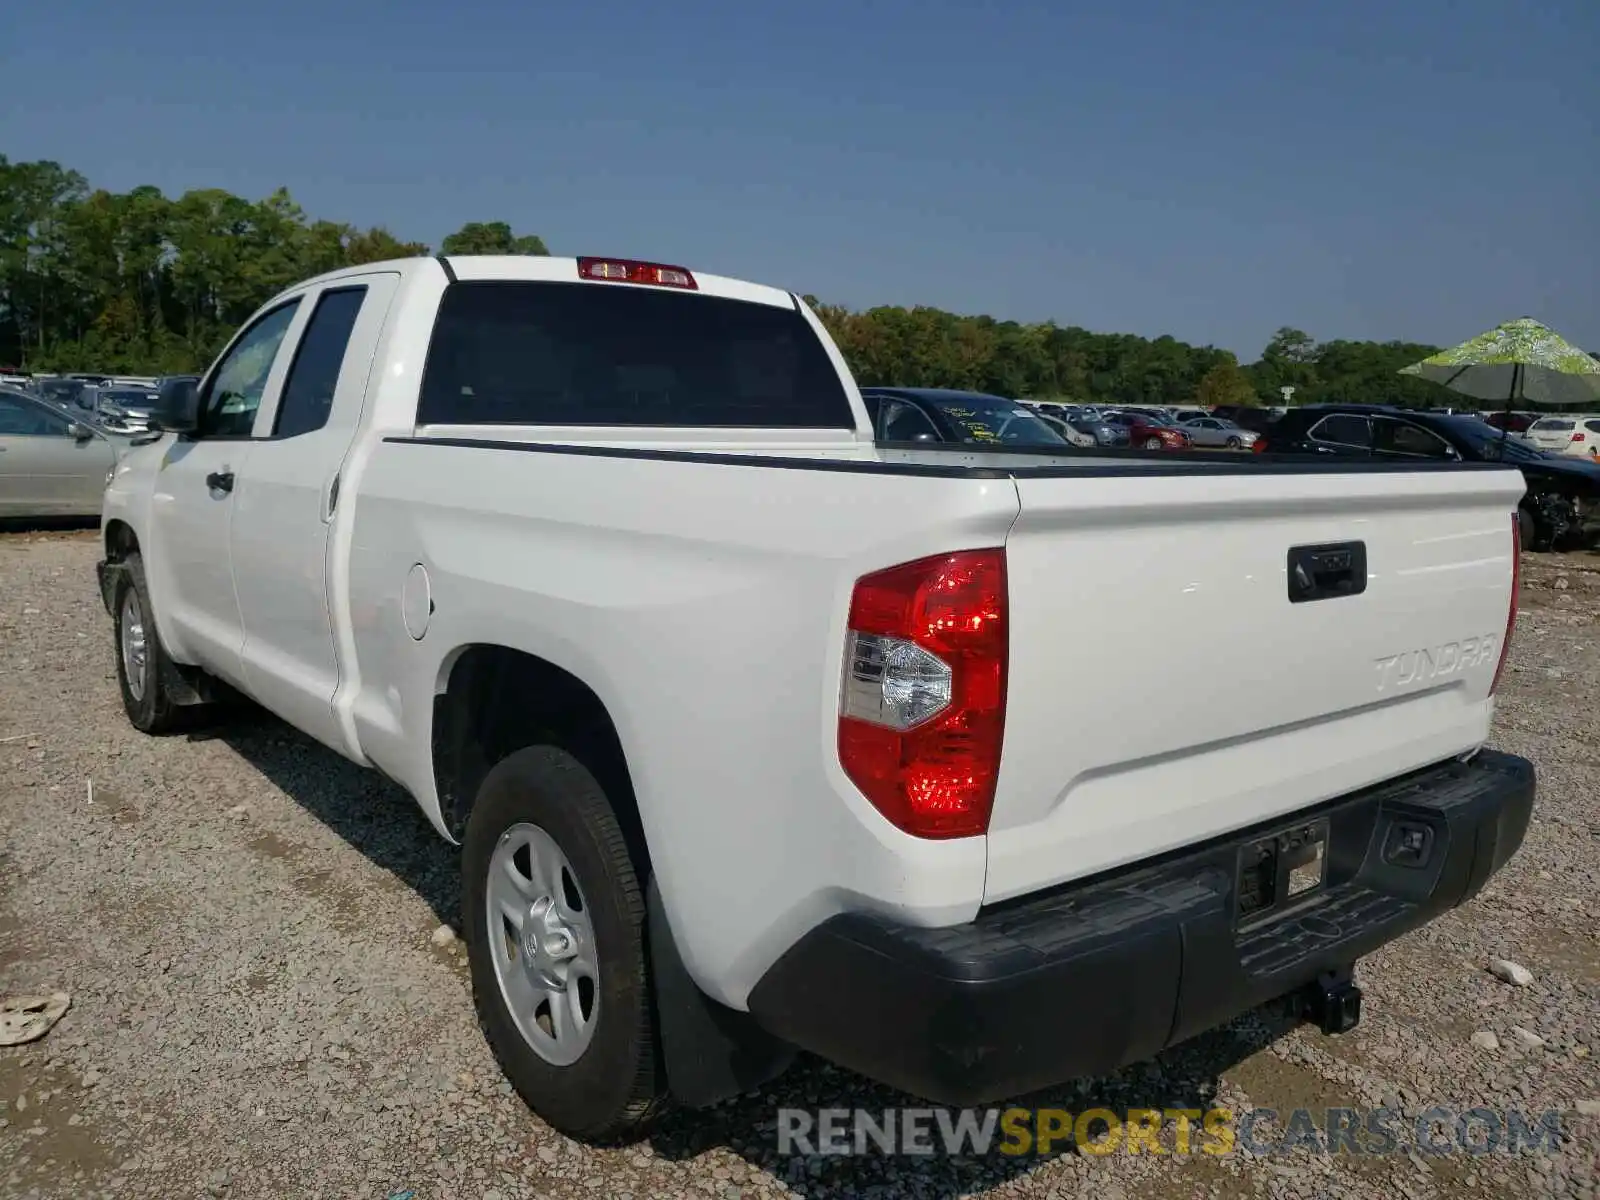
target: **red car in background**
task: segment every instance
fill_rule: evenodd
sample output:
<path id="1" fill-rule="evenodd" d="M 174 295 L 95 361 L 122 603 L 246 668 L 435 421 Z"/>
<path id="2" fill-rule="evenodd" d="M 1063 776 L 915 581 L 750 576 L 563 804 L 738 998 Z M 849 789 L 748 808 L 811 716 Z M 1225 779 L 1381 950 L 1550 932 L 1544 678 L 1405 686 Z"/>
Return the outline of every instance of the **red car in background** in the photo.
<path id="1" fill-rule="evenodd" d="M 1193 441 L 1187 432 L 1175 427 L 1165 415 L 1145 410 L 1120 410 L 1105 415 L 1104 419 L 1110 423 L 1123 426 L 1129 431 L 1130 443 L 1133 447 L 1148 450 L 1180 451 L 1190 449 Z"/>
<path id="2" fill-rule="evenodd" d="M 1513 433 L 1525 433 L 1538 418 L 1537 414 L 1516 411 L 1510 412 L 1498 411 L 1486 413 L 1481 419 L 1492 426 Z"/>

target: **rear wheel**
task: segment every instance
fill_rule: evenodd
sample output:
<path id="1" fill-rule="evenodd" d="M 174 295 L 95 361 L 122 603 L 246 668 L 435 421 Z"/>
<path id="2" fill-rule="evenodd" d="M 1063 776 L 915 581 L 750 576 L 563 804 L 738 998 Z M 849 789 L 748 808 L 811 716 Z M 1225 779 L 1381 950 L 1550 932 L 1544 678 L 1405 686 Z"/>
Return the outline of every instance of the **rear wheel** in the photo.
<path id="1" fill-rule="evenodd" d="M 533 746 L 513 753 L 488 772 L 468 820 L 463 852 L 463 915 L 475 1001 L 489 1044 L 508 1079 L 532 1110 L 562 1133 L 584 1141 L 609 1142 L 638 1136 L 660 1109 L 664 1097 L 645 957 L 645 904 L 624 835 L 601 785 L 581 761 L 556 746 Z"/>
<path id="2" fill-rule="evenodd" d="M 1521 505 L 1517 512 L 1519 538 L 1520 544 L 1523 548 L 1532 550 L 1537 548 L 1537 518 L 1526 505 Z"/>
<path id="3" fill-rule="evenodd" d="M 1146 450 L 1161 450 L 1163 447 L 1163 441 L 1158 437 L 1149 437 L 1144 442 L 1142 447 Z"/>

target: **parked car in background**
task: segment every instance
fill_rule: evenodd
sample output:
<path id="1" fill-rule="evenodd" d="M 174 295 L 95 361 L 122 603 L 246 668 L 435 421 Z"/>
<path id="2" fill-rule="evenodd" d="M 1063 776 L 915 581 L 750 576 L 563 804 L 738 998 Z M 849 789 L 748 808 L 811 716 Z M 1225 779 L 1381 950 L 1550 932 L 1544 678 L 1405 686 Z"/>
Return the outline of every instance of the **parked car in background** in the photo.
<path id="1" fill-rule="evenodd" d="M 1278 409 L 1256 406 L 1234 405 L 1219 405 L 1214 408 L 1210 415 L 1229 420 L 1243 428 L 1259 434 L 1264 432 L 1274 424 L 1282 413 Z"/>
<path id="2" fill-rule="evenodd" d="M 1543 451 L 1587 458 L 1600 457 L 1600 416 L 1581 415 L 1544 417 L 1532 423 L 1526 430 L 1526 438 Z"/>
<path id="3" fill-rule="evenodd" d="M 1179 422 L 1179 427 L 1189 434 L 1195 447 L 1218 447 L 1236 450 L 1251 447 L 1259 435 L 1253 431 L 1247 430 L 1227 419 L 1208 415 L 1203 415 Z"/>
<path id="4" fill-rule="evenodd" d="M 1037 415 L 1069 444 L 1082 448 L 1094 448 L 1099 444 L 1093 434 L 1081 431 L 1068 419 L 1041 411 Z"/>
<path id="5" fill-rule="evenodd" d="M 1479 413 L 1480 419 L 1495 428 L 1517 433 L 1525 433 L 1538 418 L 1540 414 L 1523 411 L 1507 412 L 1503 410 L 1487 411 Z"/>
<path id="6" fill-rule="evenodd" d="M 108 479 L 119 455 L 114 442 L 82 420 L 75 420 L 56 403 L 17 389 L 0 389 L 0 518 L 99 516 Z"/>
<path id="7" fill-rule="evenodd" d="M 1068 419 L 1068 424 L 1078 433 L 1090 437 L 1094 445 L 1107 448 L 1128 447 L 1131 443 L 1129 431 L 1127 427 L 1106 420 L 1097 414 L 1082 413 Z"/>
<path id="8" fill-rule="evenodd" d="M 1178 424 L 1185 424 L 1190 421 L 1211 417 L 1213 414 L 1204 409 L 1194 408 L 1177 408 L 1172 411 L 1171 416 Z"/>
<path id="9" fill-rule="evenodd" d="M 92 405 L 87 405 L 86 396 L 88 385 L 80 380 L 61 377 L 49 377 L 36 381 L 33 391 L 37 394 L 50 399 L 58 404 L 92 413 Z"/>
<path id="10" fill-rule="evenodd" d="M 1591 539 L 1600 520 L 1600 464 L 1580 458 L 1545 452 L 1504 431 L 1469 415 L 1441 415 L 1384 406 L 1320 405 L 1292 409 L 1251 448 L 1258 453 L 1310 454 L 1327 457 L 1363 457 L 1393 463 L 1413 461 L 1500 463 L 1520 468 L 1528 488 L 1520 504 L 1523 545 L 1541 551 Z"/>
<path id="11" fill-rule="evenodd" d="M 1171 423 L 1169 418 L 1149 410 L 1121 410 L 1104 415 L 1106 421 L 1127 428 L 1131 446 L 1152 451 L 1179 451 L 1189 449 L 1194 443 L 1189 434 Z"/>
<path id="12" fill-rule="evenodd" d="M 983 393 L 931 388 L 872 388 L 860 389 L 879 440 L 894 442 L 948 442 L 978 444 L 1034 445 L 1053 449 L 1071 444 L 1068 440 L 1023 402 Z"/>
<path id="13" fill-rule="evenodd" d="M 126 433 L 137 434 L 149 431 L 160 393 L 144 388 L 103 388 L 98 390 L 97 410 L 102 428 Z"/>

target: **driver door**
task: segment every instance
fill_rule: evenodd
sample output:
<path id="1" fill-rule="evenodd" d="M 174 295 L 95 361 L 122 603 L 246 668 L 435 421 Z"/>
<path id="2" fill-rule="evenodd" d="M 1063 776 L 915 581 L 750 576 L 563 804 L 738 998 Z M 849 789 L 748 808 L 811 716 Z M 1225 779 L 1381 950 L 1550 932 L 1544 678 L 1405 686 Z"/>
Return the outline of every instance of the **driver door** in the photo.
<path id="1" fill-rule="evenodd" d="M 200 386 L 198 430 L 171 442 L 156 478 L 151 515 L 151 535 L 155 545 L 146 568 L 163 643 L 178 661 L 196 665 L 241 688 L 245 686 L 241 655 L 244 634 L 230 551 L 235 486 L 250 459 L 256 413 L 266 399 L 275 398 L 287 369 L 283 349 L 301 300 L 296 296 L 258 315 L 240 332 Z"/>

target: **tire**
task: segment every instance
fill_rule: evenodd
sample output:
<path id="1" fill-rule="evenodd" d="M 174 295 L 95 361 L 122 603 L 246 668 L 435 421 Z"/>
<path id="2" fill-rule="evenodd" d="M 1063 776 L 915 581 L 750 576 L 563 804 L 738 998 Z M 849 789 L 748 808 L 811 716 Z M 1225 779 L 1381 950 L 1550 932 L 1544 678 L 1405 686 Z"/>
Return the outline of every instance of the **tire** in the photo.
<path id="1" fill-rule="evenodd" d="M 1226 440 L 1225 444 L 1228 449 L 1233 450 L 1237 450 L 1241 448 L 1242 442 L 1240 438 L 1231 434 Z"/>
<path id="2" fill-rule="evenodd" d="M 516 751 L 488 771 L 472 808 L 463 841 L 462 926 L 467 939 L 475 1006 L 492 1051 L 512 1086 L 534 1112 L 558 1131 L 589 1143 L 613 1143 L 637 1138 L 665 1105 L 664 1075 L 659 1060 L 646 957 L 645 902 L 622 829 L 600 783 L 584 764 L 562 748 L 540 745 Z M 514 938 L 508 919 L 491 922 L 490 903 L 520 905 L 521 926 Z M 551 994 L 568 1000 L 557 1030 Z M 584 964 L 592 967 L 585 1011 Z M 530 936 L 535 920 L 544 939 Z"/>
<path id="3" fill-rule="evenodd" d="M 1517 513 L 1520 546 L 1525 550 L 1535 550 L 1537 541 L 1537 517 L 1525 506 L 1519 506 Z"/>
<path id="4" fill-rule="evenodd" d="M 134 552 L 122 561 L 112 599 L 114 642 L 118 682 L 125 711 L 133 727 L 149 735 L 169 733 L 183 726 L 194 711 L 176 703 L 167 685 L 173 669 L 155 626 L 141 556 Z"/>
<path id="5" fill-rule="evenodd" d="M 1146 450 L 1158 451 L 1163 449 L 1163 443 L 1161 439 L 1156 437 L 1150 437 L 1145 440 L 1142 447 Z"/>

